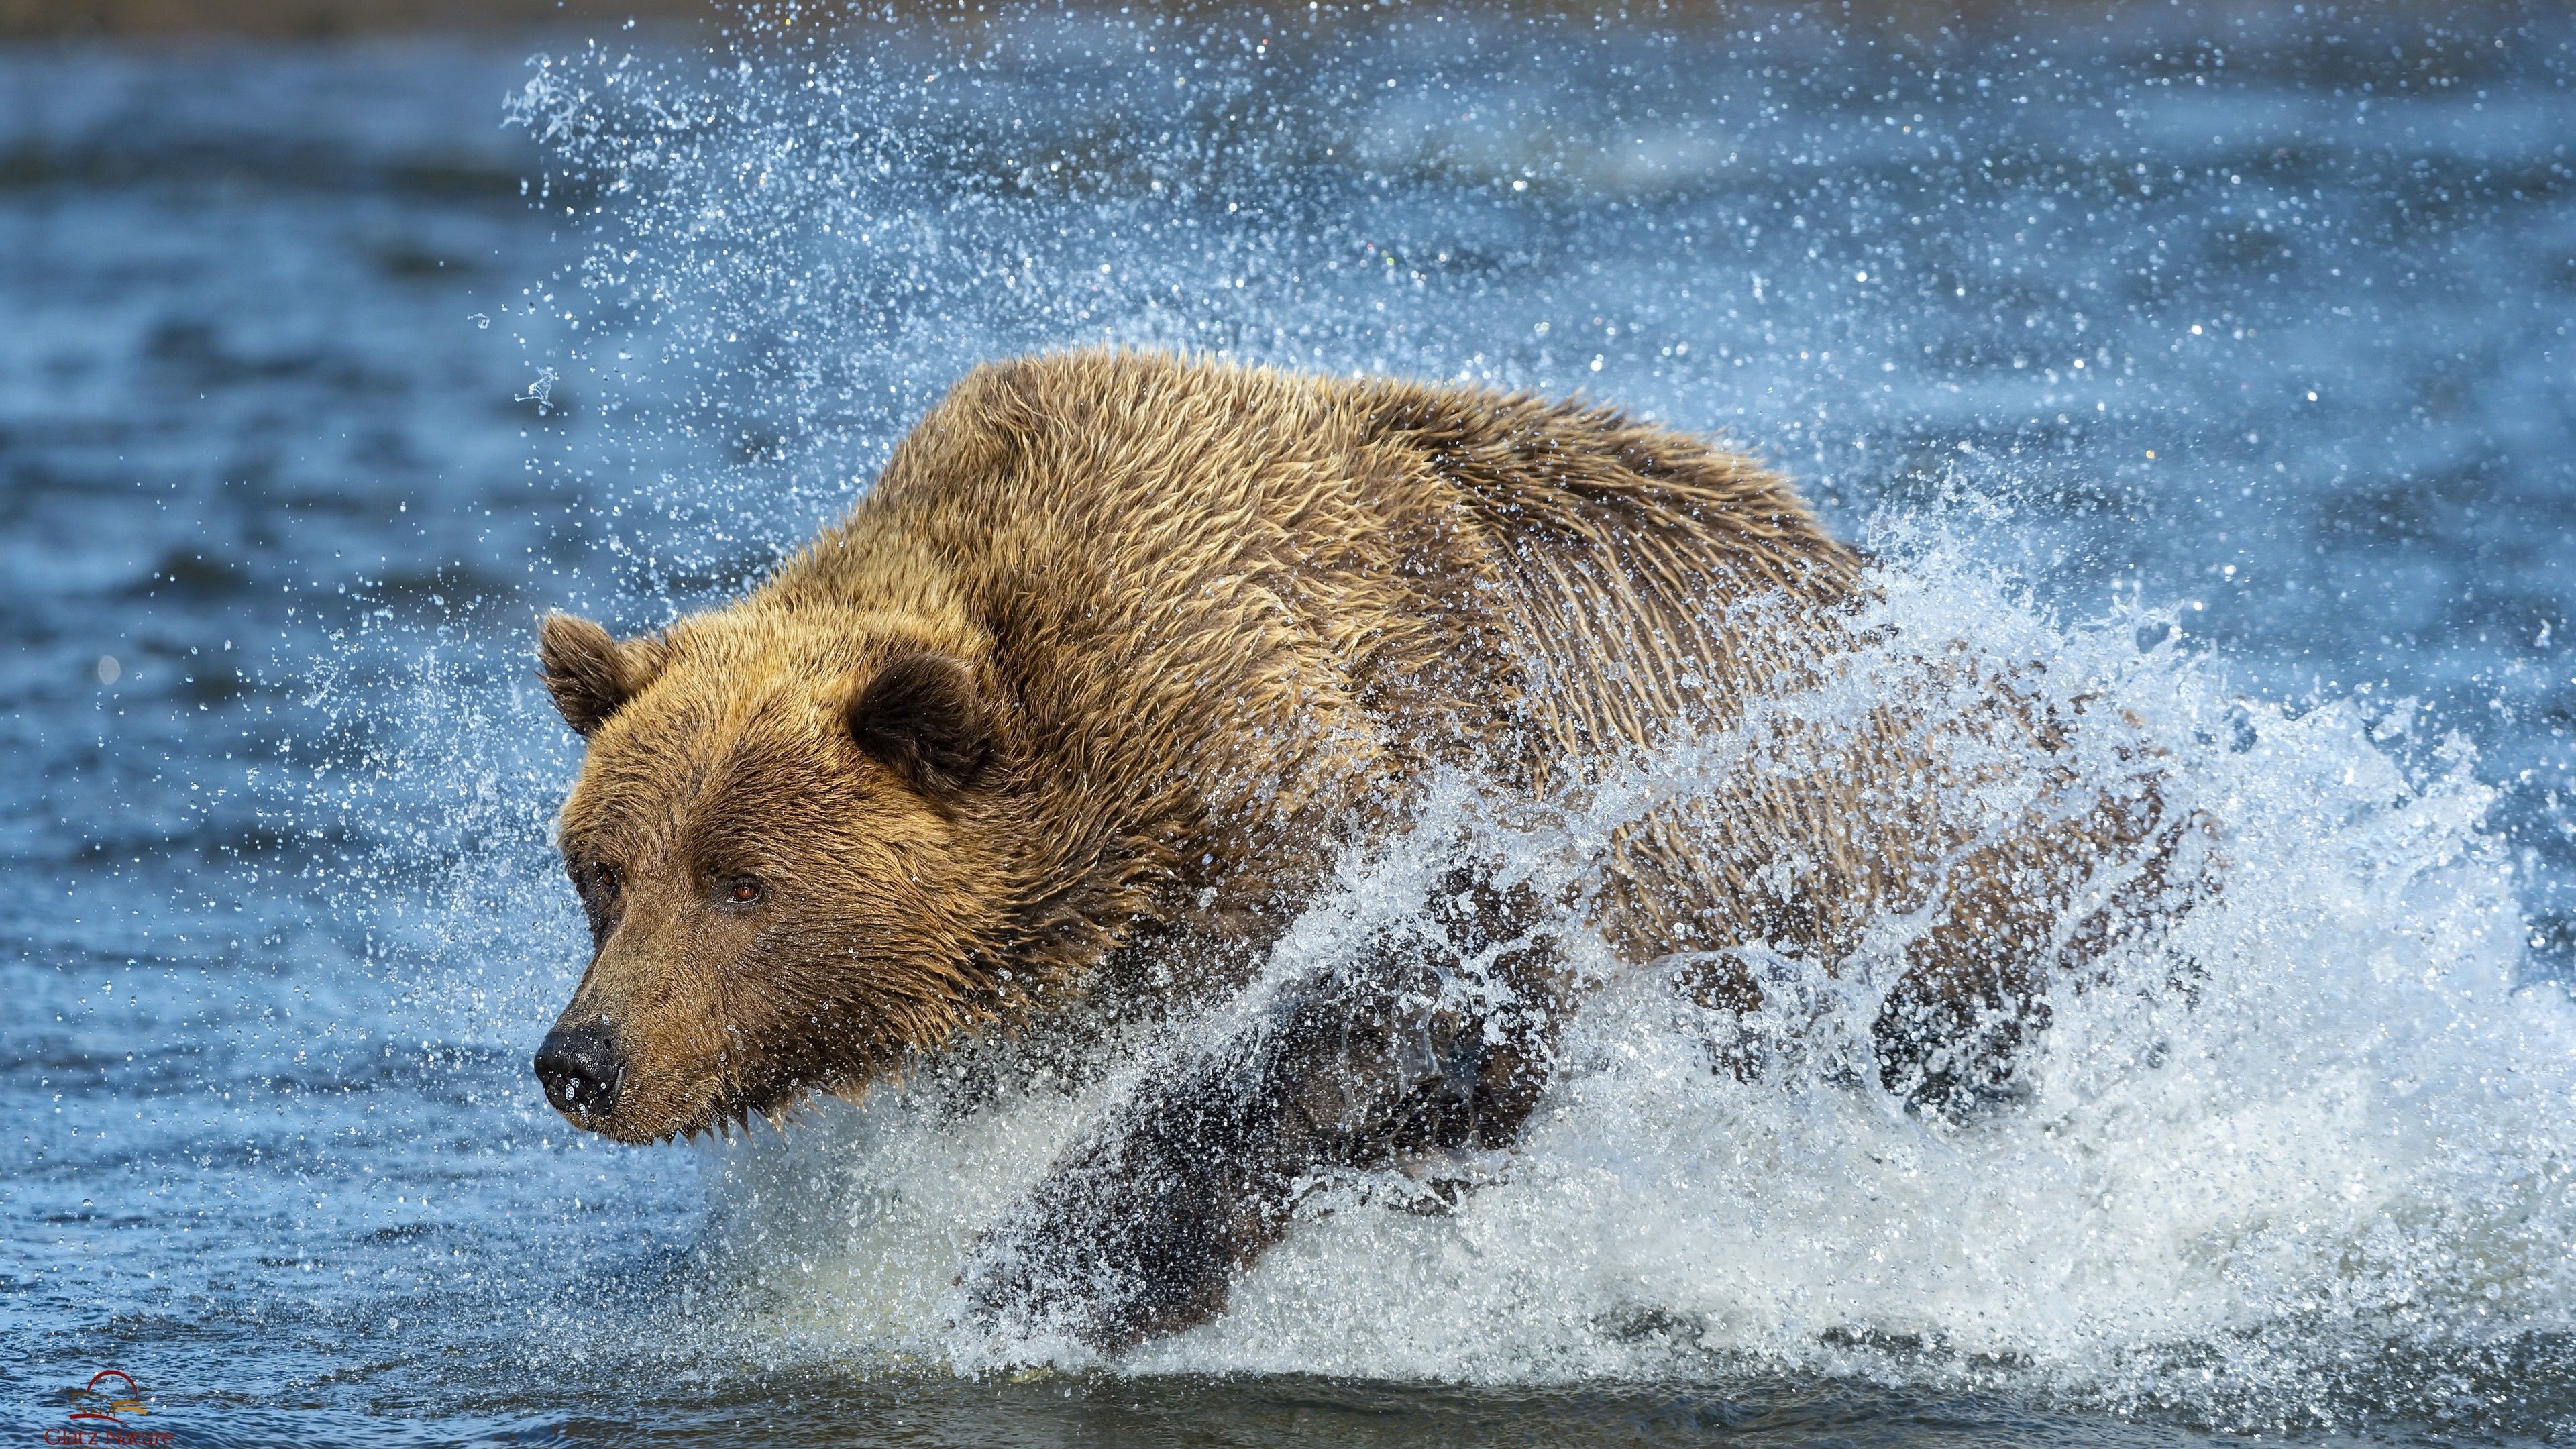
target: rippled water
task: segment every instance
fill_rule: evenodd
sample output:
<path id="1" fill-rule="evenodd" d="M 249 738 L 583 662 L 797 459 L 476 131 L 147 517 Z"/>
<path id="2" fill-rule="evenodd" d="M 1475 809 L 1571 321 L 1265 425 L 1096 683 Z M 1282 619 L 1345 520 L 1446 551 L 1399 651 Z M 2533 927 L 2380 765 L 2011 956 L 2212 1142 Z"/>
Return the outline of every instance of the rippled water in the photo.
<path id="1" fill-rule="evenodd" d="M 57 1425 L 96 1370 L 131 1372 L 181 1443 L 753 1434 L 800 1442 L 2147 1442 L 2288 1428 L 2430 1442 L 2576 1433 L 2576 1107 L 2570 617 L 2576 521 L 2575 31 L 2535 11 L 2438 31 L 2327 16 L 1915 38 L 1781 18 L 1728 31 L 1459 19 L 1403 10 L 1279 27 L 1021 16 L 980 26 L 470 46 L 15 52 L 0 66 L 0 594 L 12 623 L 0 808 L 9 1156 L 1 1373 L 13 1426 Z M 1355 1201 L 1299 1230 L 1241 1286 L 1229 1318 L 1114 1365 L 960 1374 L 939 1301 L 965 1243 L 1099 1099 L 977 1108 L 922 1085 L 733 1146 L 631 1151 L 574 1136 L 542 1106 L 524 1059 L 578 973 L 582 930 L 544 838 L 577 756 L 524 662 L 532 613 L 568 603 L 641 627 L 724 594 L 846 502 L 909 419 L 978 356 L 1100 338 L 1598 394 L 1737 439 L 1797 472 L 1837 526 L 1891 558 L 1890 616 L 2113 693 L 2172 748 L 2179 790 L 2230 822 L 2228 894 L 2188 925 L 2205 975 L 2190 1008 L 2102 991 L 2064 999 L 2031 1102 L 1953 1130 L 1834 1079 L 1829 1011 L 1811 1063 L 1747 1084 L 1706 1071 L 1706 1025 L 1617 982 L 1586 1012 L 1572 1064 L 1499 1179 L 1445 1218 Z M 1399 856 L 1349 880 L 1287 948 L 1418 906 Z"/>

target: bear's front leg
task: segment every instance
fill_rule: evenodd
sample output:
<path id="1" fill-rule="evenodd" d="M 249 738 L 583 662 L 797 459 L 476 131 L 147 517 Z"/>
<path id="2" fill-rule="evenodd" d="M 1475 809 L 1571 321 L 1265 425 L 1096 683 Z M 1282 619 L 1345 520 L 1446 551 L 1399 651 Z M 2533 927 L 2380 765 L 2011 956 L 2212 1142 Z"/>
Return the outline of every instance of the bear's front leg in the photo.
<path id="1" fill-rule="evenodd" d="M 1442 921 L 1384 932 L 1353 964 L 1287 985 L 1250 1031 L 1177 1057 L 1076 1146 L 981 1245 L 961 1277 L 966 1325 L 1016 1340 L 1070 1339 L 1105 1353 L 1207 1321 L 1224 1309 L 1230 1279 L 1284 1233 L 1299 1194 L 1324 1177 L 1391 1167 L 1431 1153 L 1500 1148 L 1512 1141 L 1543 1085 L 1545 1061 L 1562 1006 L 1545 945 L 1519 940 L 1503 951 L 1478 951 L 1492 921 L 1491 895 L 1470 889 Z"/>

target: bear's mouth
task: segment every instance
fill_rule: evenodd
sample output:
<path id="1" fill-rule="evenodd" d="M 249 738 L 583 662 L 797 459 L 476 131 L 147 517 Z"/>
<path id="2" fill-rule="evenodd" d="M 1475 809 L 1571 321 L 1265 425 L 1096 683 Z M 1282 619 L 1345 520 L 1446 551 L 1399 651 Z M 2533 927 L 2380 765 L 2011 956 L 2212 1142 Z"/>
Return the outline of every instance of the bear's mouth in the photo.
<path id="1" fill-rule="evenodd" d="M 782 1109 L 778 1094 L 730 1093 L 711 1081 L 683 1093 L 651 1093 L 662 1100 L 637 1101 L 638 1089 L 647 1087 L 628 1074 L 619 1083 L 620 1091 L 597 1111 L 577 1099 L 564 1100 L 549 1092 L 550 1103 L 571 1126 L 627 1145 L 642 1146 L 691 1140 L 708 1133 L 725 1136 L 757 1119 L 778 1120 Z"/>
<path id="2" fill-rule="evenodd" d="M 622 1141 L 645 1143 L 692 1141 L 706 1134 L 728 1140 L 738 1131 L 748 1132 L 755 1123 L 764 1123 L 774 1130 L 785 1131 L 825 1089 L 806 1081 L 792 1081 L 755 1086 L 713 1087 L 703 1093 L 697 1107 L 647 1134 L 632 1136 L 611 1132 Z"/>
<path id="3" fill-rule="evenodd" d="M 801 1116 L 819 1095 L 846 1092 L 849 1073 L 776 1065 L 762 1072 L 743 1072 L 722 1057 L 685 1072 L 638 1070 L 639 1063 L 626 1053 L 589 1039 L 580 1027 L 551 1032 L 536 1064 L 549 1103 L 572 1126 L 632 1146 L 695 1140 L 709 1134 L 725 1139 L 760 1122 L 781 1131 Z"/>

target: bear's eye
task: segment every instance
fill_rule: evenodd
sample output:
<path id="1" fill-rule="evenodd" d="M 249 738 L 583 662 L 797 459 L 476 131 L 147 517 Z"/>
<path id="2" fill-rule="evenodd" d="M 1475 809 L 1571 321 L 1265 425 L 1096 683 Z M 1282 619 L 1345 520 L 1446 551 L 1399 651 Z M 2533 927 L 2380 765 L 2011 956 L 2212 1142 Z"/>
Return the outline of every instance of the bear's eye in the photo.
<path id="1" fill-rule="evenodd" d="M 574 873 L 578 894 L 595 938 L 604 939 L 621 884 L 620 874 L 616 867 L 604 861 L 592 861 L 585 864 Z"/>
<path id="2" fill-rule="evenodd" d="M 724 904 L 745 906 L 759 903 L 765 896 L 765 887 L 757 878 L 746 876 L 727 877 L 719 883 L 718 897 Z"/>

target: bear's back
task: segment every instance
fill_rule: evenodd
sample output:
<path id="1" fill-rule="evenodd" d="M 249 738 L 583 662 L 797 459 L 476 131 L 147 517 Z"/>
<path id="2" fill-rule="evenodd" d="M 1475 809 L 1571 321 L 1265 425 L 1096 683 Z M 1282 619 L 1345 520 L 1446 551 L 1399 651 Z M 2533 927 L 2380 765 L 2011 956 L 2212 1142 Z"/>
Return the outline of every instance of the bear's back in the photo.
<path id="1" fill-rule="evenodd" d="M 1377 697 L 1380 714 L 1425 711 L 1453 722 L 1505 698 L 1531 701 L 1548 747 L 1573 755 L 1653 745 L 1676 719 L 1730 711 L 1743 672 L 1811 659 L 1808 647 L 1775 660 L 1783 633 L 1753 615 L 1804 614 L 1849 596 L 1860 560 L 1826 534 L 1787 480 L 1706 441 L 1606 410 L 1457 385 L 1325 378 L 1147 353 L 1080 351 L 979 367 L 905 442 L 846 527 L 922 543 L 1008 590 L 1041 573 L 1050 599 L 1129 626 L 1075 631 L 1141 646 L 1158 632 L 1139 607 L 1174 605 L 1192 621 L 1276 619 L 1332 648 L 1351 695 Z M 1133 663 L 1177 664 L 1167 648 L 1136 647 Z M 1233 609 L 1205 610 L 1191 595 L 1231 597 Z"/>

